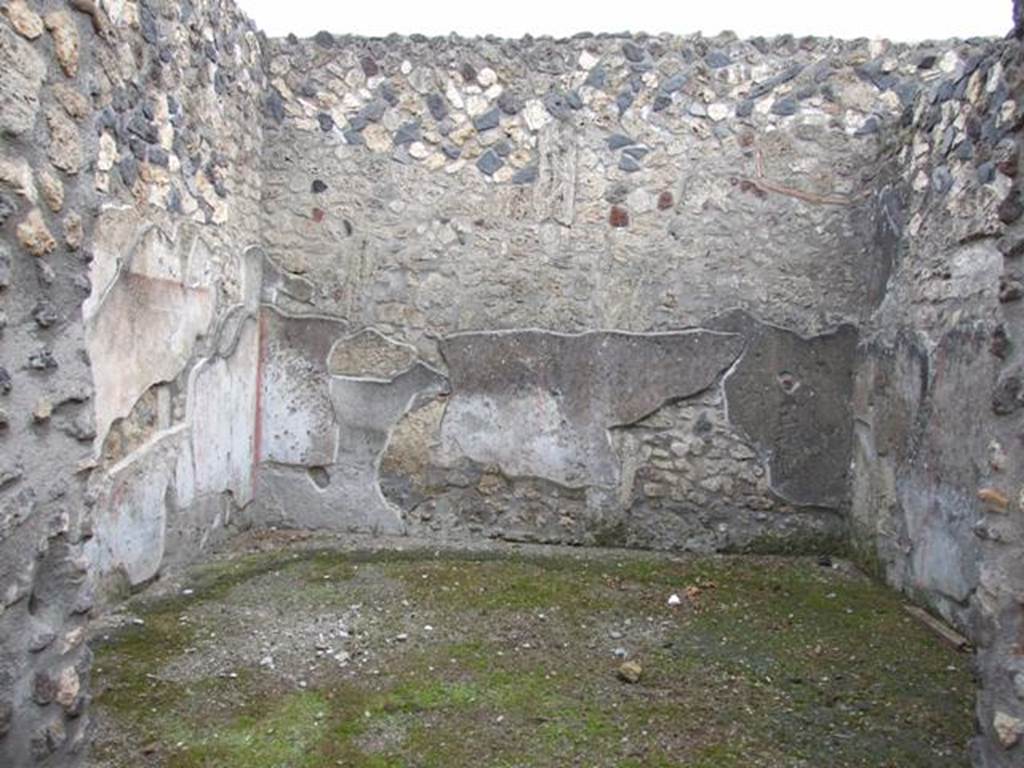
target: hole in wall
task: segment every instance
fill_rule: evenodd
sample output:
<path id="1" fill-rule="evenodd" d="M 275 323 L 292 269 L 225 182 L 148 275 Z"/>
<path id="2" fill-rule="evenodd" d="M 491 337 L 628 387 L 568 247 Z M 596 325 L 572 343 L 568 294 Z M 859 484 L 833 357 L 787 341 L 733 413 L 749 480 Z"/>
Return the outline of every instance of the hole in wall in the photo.
<path id="1" fill-rule="evenodd" d="M 330 484 L 331 480 L 326 468 L 318 466 L 316 467 L 310 467 L 308 470 L 308 474 L 311 480 L 318 489 L 326 489 Z"/>
<path id="2" fill-rule="evenodd" d="M 793 394 L 800 386 L 800 382 L 794 375 L 786 371 L 784 371 L 779 374 L 778 375 L 777 379 L 780 386 L 786 394 Z"/>

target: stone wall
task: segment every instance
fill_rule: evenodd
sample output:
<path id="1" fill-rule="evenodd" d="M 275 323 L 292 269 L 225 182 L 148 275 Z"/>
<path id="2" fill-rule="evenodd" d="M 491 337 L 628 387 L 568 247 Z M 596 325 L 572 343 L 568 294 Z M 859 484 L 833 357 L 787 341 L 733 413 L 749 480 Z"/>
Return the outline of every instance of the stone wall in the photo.
<path id="1" fill-rule="evenodd" d="M 934 608 L 978 643 L 982 684 L 977 715 L 984 735 L 975 742 L 975 764 L 989 766 L 1019 765 L 1024 727 L 1024 648 L 1022 518 L 1024 503 L 1024 465 L 1020 462 L 1021 350 L 1024 275 L 1021 271 L 1020 133 L 1024 106 L 1021 47 L 1015 40 L 989 47 L 981 57 L 958 50 L 947 76 L 929 83 L 901 130 L 899 164 L 903 174 L 880 198 L 902 240 L 885 299 L 866 325 L 854 391 L 855 444 L 852 495 L 853 540 L 868 563 L 874 563 L 886 579 Z"/>
<path id="2" fill-rule="evenodd" d="M 260 258 L 257 249 L 263 70 L 259 37 L 228 2 L 70 2 L 7 0 L 0 23 L 0 374 L 0 765 L 69 765 L 83 758 L 86 746 L 89 655 L 82 639 L 94 600 L 152 579 L 165 561 L 194 552 L 223 529 L 232 511 L 251 500 Z"/>

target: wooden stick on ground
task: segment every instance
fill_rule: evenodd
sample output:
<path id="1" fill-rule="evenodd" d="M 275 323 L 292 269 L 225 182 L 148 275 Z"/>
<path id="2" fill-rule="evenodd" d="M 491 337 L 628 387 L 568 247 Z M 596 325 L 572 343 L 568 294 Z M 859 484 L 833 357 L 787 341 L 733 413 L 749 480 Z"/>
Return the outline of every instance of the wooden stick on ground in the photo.
<path id="1" fill-rule="evenodd" d="M 920 607 L 911 605 L 904 605 L 904 610 L 929 628 L 943 640 L 958 650 L 963 651 L 969 650 L 971 646 L 967 638 Z"/>

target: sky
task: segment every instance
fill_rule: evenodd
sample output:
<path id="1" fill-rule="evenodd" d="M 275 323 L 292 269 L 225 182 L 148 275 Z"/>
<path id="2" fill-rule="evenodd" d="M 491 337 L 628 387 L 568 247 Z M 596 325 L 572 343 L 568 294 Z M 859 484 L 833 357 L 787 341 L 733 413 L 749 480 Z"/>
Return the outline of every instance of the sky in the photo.
<path id="1" fill-rule="evenodd" d="M 781 34 L 881 38 L 907 42 L 955 37 L 1003 36 L 1010 30 L 1012 0 L 701 0 L 655 0 L 570 2 L 563 0 L 509 0 L 505 2 L 478 0 L 420 0 L 416 2 L 381 1 L 352 3 L 335 0 L 237 0 L 242 8 L 271 37 L 292 33 L 308 37 L 323 29 L 339 34 L 381 36 L 395 32 L 406 34 L 415 32 L 431 36 L 456 32 L 465 36 L 492 34 L 504 37 L 519 37 L 525 34 L 564 37 L 580 32 L 635 32 L 688 34 L 700 31 L 709 36 L 728 29 L 744 37 Z"/>

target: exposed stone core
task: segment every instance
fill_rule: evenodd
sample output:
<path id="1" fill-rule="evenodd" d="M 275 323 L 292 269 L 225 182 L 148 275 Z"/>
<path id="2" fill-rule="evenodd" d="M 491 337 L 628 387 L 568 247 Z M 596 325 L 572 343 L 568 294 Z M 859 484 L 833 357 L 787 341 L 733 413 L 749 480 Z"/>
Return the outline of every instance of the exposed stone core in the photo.
<path id="1" fill-rule="evenodd" d="M 853 553 L 860 563 L 964 631 L 977 646 L 980 677 L 975 765 L 1006 768 L 1024 760 L 1024 611 L 1024 464 L 1018 451 L 1024 400 L 1024 210 L 1019 175 L 1024 90 L 1019 2 L 1008 38 L 905 45 L 865 40 L 601 35 L 556 39 L 264 38 L 228 0 L 113 2 L 8 0 L 0 15 L 0 765 L 80 765 L 88 749 L 89 652 L 82 641 L 90 614 L 242 527 L 290 526 L 458 539 L 489 538 L 682 550 Z"/>

